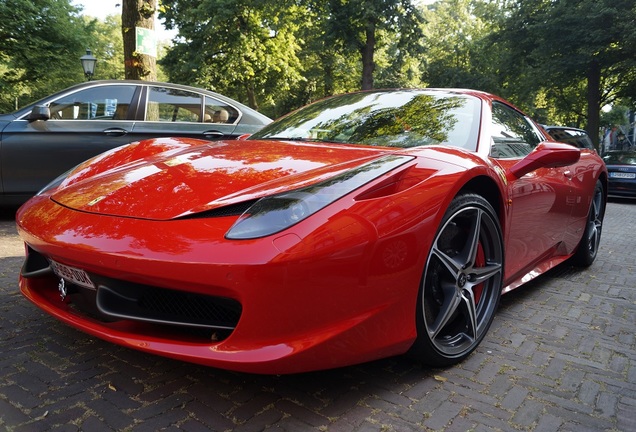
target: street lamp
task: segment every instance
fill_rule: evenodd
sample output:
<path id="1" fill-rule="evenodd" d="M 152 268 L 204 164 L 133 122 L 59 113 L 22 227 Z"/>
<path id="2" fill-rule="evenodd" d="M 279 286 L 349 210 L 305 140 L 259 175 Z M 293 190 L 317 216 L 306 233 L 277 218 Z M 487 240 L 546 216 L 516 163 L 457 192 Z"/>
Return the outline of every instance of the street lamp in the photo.
<path id="1" fill-rule="evenodd" d="M 89 82 L 94 73 L 95 67 L 97 60 L 92 54 L 91 50 L 87 48 L 86 54 L 79 58 L 81 62 L 84 72 L 85 76 Z"/>

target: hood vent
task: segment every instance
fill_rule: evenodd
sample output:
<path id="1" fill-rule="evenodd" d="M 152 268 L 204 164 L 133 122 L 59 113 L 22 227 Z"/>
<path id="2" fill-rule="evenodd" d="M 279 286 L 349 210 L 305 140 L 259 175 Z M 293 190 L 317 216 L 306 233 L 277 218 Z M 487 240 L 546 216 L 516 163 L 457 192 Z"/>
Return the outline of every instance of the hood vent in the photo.
<path id="1" fill-rule="evenodd" d="M 255 203 L 259 199 L 254 199 L 216 208 L 201 212 L 188 214 L 175 218 L 175 220 L 197 219 L 204 218 L 212 218 L 234 216 L 240 216 Z"/>

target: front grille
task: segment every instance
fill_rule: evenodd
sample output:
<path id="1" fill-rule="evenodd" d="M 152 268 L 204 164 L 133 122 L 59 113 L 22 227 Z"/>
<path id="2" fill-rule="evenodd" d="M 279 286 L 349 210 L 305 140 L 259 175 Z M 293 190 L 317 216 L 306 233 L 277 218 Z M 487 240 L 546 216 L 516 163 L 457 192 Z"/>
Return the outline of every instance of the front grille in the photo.
<path id="1" fill-rule="evenodd" d="M 223 297 L 210 296 L 137 284 L 111 279 L 98 280 L 96 304 L 100 312 L 107 316 L 114 318 L 131 319 L 150 322 L 183 326 L 221 329 L 228 330 L 234 329 L 241 315 L 241 304 L 235 300 Z"/>
<path id="2" fill-rule="evenodd" d="M 97 287 L 97 291 L 68 283 L 68 298 L 69 306 L 91 317 L 107 322 L 122 320 L 130 320 L 165 325 L 191 331 L 208 337 L 221 338 L 227 337 L 237 325 L 242 313 L 242 306 L 238 301 L 224 297 L 207 295 L 134 283 L 118 279 L 104 277 L 91 273 L 90 277 Z M 22 276 L 26 278 L 49 278 L 51 282 L 50 286 L 57 292 L 59 279 L 51 270 L 48 260 L 30 247 L 22 271 Z"/>
<path id="3" fill-rule="evenodd" d="M 96 300 L 97 306 L 101 313 L 112 318 L 131 319 L 162 324 L 169 324 L 181 326 L 228 330 L 234 329 L 238 322 L 242 309 L 240 303 L 232 299 L 186 292 L 130 283 L 111 279 L 99 280 Z"/>

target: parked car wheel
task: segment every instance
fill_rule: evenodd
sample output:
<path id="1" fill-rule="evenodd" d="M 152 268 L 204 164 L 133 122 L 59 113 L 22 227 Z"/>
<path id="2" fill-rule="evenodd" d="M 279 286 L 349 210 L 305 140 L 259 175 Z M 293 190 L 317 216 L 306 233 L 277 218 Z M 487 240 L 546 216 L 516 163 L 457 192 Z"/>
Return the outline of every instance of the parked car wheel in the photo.
<path id="1" fill-rule="evenodd" d="M 572 258 L 572 263 L 578 266 L 587 267 L 593 263 L 597 255 L 599 248 L 606 202 L 605 201 L 605 195 L 602 183 L 598 180 L 596 184 L 595 190 L 588 215 L 586 227 L 576 252 Z"/>

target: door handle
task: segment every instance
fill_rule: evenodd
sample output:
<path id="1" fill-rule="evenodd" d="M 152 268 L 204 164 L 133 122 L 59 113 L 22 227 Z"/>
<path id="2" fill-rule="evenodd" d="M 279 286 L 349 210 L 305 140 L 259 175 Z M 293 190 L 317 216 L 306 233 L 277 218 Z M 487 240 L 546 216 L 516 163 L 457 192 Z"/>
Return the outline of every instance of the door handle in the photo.
<path id="1" fill-rule="evenodd" d="M 571 171 L 569 170 L 567 170 L 563 172 L 564 176 L 568 179 L 571 180 L 573 177 L 573 175 Z"/>
<path id="2" fill-rule="evenodd" d="M 105 130 L 102 132 L 108 136 L 113 136 L 113 137 L 126 135 L 128 132 L 127 130 L 120 128 L 110 128 Z"/>
<path id="3" fill-rule="evenodd" d="M 226 135 L 221 132 L 216 130 L 209 130 L 211 131 L 207 131 L 203 132 L 204 137 L 208 139 L 216 139 L 221 138 L 225 136 Z"/>

